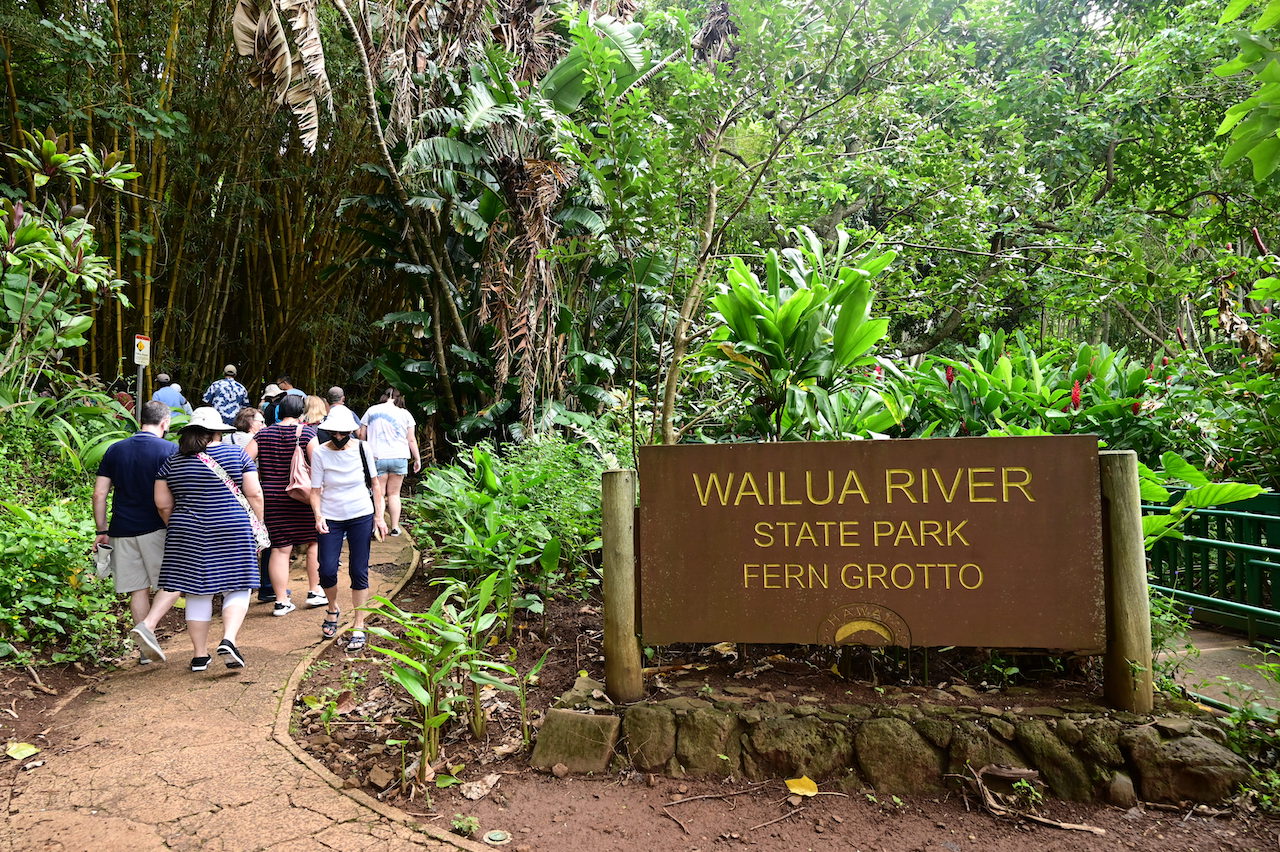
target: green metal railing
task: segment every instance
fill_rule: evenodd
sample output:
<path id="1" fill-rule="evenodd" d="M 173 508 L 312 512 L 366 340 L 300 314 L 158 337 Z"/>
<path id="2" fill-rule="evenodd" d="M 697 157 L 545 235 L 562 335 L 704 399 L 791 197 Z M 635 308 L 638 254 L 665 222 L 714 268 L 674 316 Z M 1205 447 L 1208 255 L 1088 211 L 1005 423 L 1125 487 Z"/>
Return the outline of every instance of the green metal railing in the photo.
<path id="1" fill-rule="evenodd" d="M 1261 637 L 1280 638 L 1280 494 L 1270 493 L 1231 505 L 1230 509 L 1199 509 L 1183 526 L 1184 539 L 1165 538 L 1150 551 L 1152 590 L 1165 593 L 1189 607 L 1196 620 L 1247 632 L 1251 643 Z M 1143 505 L 1144 513 L 1164 513 L 1168 507 Z"/>

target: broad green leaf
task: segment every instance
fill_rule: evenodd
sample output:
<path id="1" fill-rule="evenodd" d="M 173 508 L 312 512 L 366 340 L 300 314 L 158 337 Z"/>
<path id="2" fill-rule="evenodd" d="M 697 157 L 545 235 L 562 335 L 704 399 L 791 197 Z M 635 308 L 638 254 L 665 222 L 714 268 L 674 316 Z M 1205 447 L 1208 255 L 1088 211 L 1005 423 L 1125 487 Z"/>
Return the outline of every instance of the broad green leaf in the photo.
<path id="1" fill-rule="evenodd" d="M 540 557 L 540 565 L 543 571 L 549 573 L 555 570 L 558 565 L 561 553 L 561 543 L 559 538 L 552 538 L 547 542 L 542 551 Z"/>
<path id="2" fill-rule="evenodd" d="M 1227 110 L 1221 123 L 1216 131 L 1216 135 L 1223 135 L 1232 129 L 1250 113 L 1248 112 L 1259 104 L 1259 98 L 1253 97 Z"/>
<path id="3" fill-rule="evenodd" d="M 1011 387 L 1012 381 L 1012 372 L 1013 368 L 1010 360 L 1006 355 L 1001 355 L 995 366 L 994 375 L 997 380 L 1007 389 Z"/>
<path id="4" fill-rule="evenodd" d="M 872 349 L 887 333 L 888 325 L 888 318 L 877 318 L 864 323 L 851 334 L 841 337 L 837 336 L 834 341 L 836 363 L 842 365 L 849 365 L 854 359 Z"/>
<path id="5" fill-rule="evenodd" d="M 1203 484 L 1185 493 L 1182 499 L 1186 504 L 1195 508 L 1207 508 L 1231 503 L 1249 499 L 1263 493 L 1265 489 L 1258 485 L 1233 482 Z"/>
<path id="6" fill-rule="evenodd" d="M 1204 473 L 1172 451 L 1167 451 L 1161 455 L 1161 462 L 1166 475 L 1187 483 L 1192 486 L 1205 485 L 1210 481 Z"/>
<path id="7" fill-rule="evenodd" d="M 1251 27 L 1251 31 L 1255 33 L 1261 32 L 1272 27 L 1280 21 L 1280 0 L 1270 0 L 1270 2 L 1259 17 L 1255 20 Z M 1233 2 L 1239 2 L 1239 0 L 1233 0 Z"/>
<path id="8" fill-rule="evenodd" d="M 1152 480 L 1146 479 L 1139 479 L 1140 499 L 1146 502 L 1161 504 L 1167 502 L 1170 497 L 1170 492 Z"/>
<path id="9" fill-rule="evenodd" d="M 1218 21 L 1219 26 L 1236 20 L 1255 0 L 1231 0 L 1222 13 Z"/>
<path id="10" fill-rule="evenodd" d="M 1253 177 L 1256 182 L 1261 182 L 1271 175 L 1280 163 L 1280 139 L 1273 135 L 1259 142 L 1247 152 L 1247 157 L 1253 162 Z"/>
<path id="11" fill-rule="evenodd" d="M 1170 514 L 1162 514 L 1158 515 L 1142 515 L 1142 528 L 1144 536 L 1150 536 L 1157 535 L 1164 532 L 1174 525 L 1179 520 L 1178 516 Z"/>
<path id="12" fill-rule="evenodd" d="M 870 277 L 874 277 L 882 272 L 896 259 L 897 255 L 895 251 L 889 250 L 872 259 L 863 260 L 858 263 L 858 268 L 866 272 Z"/>

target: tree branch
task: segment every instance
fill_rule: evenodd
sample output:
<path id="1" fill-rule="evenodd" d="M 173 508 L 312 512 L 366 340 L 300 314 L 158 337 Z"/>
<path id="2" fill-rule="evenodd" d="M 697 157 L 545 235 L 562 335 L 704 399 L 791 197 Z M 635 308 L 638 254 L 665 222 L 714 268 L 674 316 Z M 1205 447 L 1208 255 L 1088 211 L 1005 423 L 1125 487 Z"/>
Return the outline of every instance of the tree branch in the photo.
<path id="1" fill-rule="evenodd" d="M 1172 348 L 1162 336 L 1152 331 L 1119 300 L 1110 300 L 1109 304 L 1114 305 L 1140 332 L 1159 345 L 1170 357 L 1176 357 L 1178 353 Z"/>

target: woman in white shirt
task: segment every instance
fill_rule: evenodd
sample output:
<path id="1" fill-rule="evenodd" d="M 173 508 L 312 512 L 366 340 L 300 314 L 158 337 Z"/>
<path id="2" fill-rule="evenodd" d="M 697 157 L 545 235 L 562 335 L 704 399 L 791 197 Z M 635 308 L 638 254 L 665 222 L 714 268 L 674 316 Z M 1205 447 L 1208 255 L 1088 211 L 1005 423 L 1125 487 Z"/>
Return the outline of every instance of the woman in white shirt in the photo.
<path id="1" fill-rule="evenodd" d="M 351 581 L 353 622 L 347 647 L 348 651 L 357 651 L 365 647 L 364 607 L 369 595 L 368 569 L 371 540 L 375 534 L 381 539 L 388 532 L 383 516 L 383 495 L 372 487 L 376 472 L 373 453 L 353 436 L 359 427 L 349 410 L 343 408 L 330 413 L 319 426 L 331 436 L 325 444 L 313 444 L 311 457 L 312 491 L 310 500 L 318 535 L 320 584 L 331 604 L 322 623 L 322 635 L 328 638 L 337 634 L 340 611 L 336 598 L 337 575 L 343 540 L 347 540 L 349 551 L 348 570 Z"/>
<path id="2" fill-rule="evenodd" d="M 421 469 L 421 457 L 415 433 L 416 422 L 405 406 L 402 393 L 391 387 L 380 397 L 380 402 L 367 410 L 362 420 L 363 426 L 362 436 L 367 438 L 369 448 L 375 457 L 378 480 L 376 489 L 384 494 L 385 503 L 390 517 L 390 535 L 400 536 L 401 489 L 404 478 L 409 472 L 411 460 L 414 473 Z"/>

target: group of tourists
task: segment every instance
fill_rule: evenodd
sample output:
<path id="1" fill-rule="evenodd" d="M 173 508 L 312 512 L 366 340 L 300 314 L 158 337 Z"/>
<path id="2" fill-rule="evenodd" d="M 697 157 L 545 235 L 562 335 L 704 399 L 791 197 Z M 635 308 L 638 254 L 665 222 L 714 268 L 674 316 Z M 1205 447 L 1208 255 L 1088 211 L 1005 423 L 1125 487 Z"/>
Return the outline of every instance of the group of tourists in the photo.
<path id="1" fill-rule="evenodd" d="M 337 634 L 341 615 L 336 590 L 343 543 L 347 544 L 352 613 L 347 649 L 355 652 L 365 647 L 364 608 L 369 594 L 368 566 L 372 539 L 400 535 L 401 489 L 405 475 L 422 467 L 414 420 L 398 390 L 389 389 L 360 418 L 348 407 L 342 387 L 331 387 L 324 397 L 304 394 L 286 374 L 267 385 L 258 404 L 253 407 L 233 365 L 227 365 L 222 378 L 212 383 L 202 398 L 206 405 L 193 409 L 169 375 L 158 374 L 156 393 L 136 410 L 140 431 L 108 448 L 99 467 L 93 498 L 97 535 L 93 550 L 114 579 L 116 592 L 129 595 L 141 665 L 166 660 L 154 630 L 180 596 L 185 596 L 187 629 L 193 650 L 191 671 L 205 671 L 212 660 L 208 647 L 214 597 L 220 595 L 224 636 L 214 650 L 230 669 L 246 665 L 237 640 L 256 588 L 258 601 L 272 604 L 271 615 L 282 618 L 297 610 L 289 584 L 290 561 L 296 549 L 305 552 L 307 583 L 305 606 L 325 609 L 319 632 L 327 639 Z M 189 415 L 176 444 L 165 439 L 175 411 Z"/>

